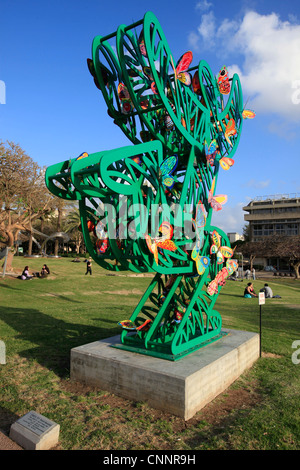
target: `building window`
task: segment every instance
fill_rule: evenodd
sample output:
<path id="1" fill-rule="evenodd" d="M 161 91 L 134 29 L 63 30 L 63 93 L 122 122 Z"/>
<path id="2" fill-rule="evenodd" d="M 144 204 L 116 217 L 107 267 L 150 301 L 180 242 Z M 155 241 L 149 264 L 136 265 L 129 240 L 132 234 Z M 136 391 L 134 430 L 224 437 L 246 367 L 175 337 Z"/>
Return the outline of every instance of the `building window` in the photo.
<path id="1" fill-rule="evenodd" d="M 274 232 L 274 228 L 273 224 L 265 224 L 263 227 L 264 231 L 263 229 L 263 233 L 265 236 L 272 235 Z"/>

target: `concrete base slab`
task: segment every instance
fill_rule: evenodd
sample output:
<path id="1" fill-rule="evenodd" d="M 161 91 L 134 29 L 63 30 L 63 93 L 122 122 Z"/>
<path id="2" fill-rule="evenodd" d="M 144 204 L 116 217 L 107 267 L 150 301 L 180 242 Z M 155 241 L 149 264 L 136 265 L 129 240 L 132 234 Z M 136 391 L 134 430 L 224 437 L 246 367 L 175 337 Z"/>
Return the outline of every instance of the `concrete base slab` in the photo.
<path id="1" fill-rule="evenodd" d="M 206 346 L 175 362 L 111 347 L 120 344 L 120 336 L 117 336 L 77 347 L 71 350 L 71 379 L 94 386 L 131 400 L 147 402 L 151 407 L 179 416 L 187 420 L 232 384 L 244 371 L 252 366 L 259 356 L 259 334 L 250 332 L 224 329 L 227 334 L 217 341 Z"/>

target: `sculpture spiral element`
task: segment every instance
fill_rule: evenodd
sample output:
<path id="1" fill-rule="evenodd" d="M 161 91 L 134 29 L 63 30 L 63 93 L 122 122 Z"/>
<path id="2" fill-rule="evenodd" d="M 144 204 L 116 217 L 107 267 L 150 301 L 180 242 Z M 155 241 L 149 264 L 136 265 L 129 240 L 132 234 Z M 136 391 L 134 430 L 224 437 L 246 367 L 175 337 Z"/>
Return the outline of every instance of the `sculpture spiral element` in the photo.
<path id="1" fill-rule="evenodd" d="M 238 145 L 243 121 L 243 107 L 241 86 L 236 73 L 230 80 L 225 66 L 216 79 L 206 61 L 201 61 L 197 67 L 191 67 L 192 55 L 190 50 L 175 62 L 159 22 L 151 12 L 147 12 L 142 20 L 129 26 L 122 25 L 111 35 L 94 37 L 92 48 L 92 59 L 88 59 L 89 70 L 106 103 L 108 114 L 133 144 L 127 147 L 81 156 L 49 167 L 46 172 L 46 183 L 50 191 L 62 198 L 79 201 L 82 231 L 88 251 L 97 263 L 108 270 L 156 273 L 129 320 L 121 321 L 122 330 L 120 347 L 135 351 L 175 360 L 221 337 L 222 316 L 213 308 L 225 279 L 237 268 L 227 236 L 219 229 L 211 225 L 212 211 L 221 209 L 228 196 L 215 194 L 219 169 L 230 169 Z"/>

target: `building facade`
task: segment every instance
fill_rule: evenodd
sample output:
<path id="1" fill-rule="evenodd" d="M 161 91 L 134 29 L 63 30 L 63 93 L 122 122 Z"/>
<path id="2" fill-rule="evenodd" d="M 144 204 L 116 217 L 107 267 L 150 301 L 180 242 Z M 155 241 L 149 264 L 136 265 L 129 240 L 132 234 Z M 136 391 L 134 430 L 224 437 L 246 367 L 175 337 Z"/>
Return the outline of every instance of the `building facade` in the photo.
<path id="1" fill-rule="evenodd" d="M 300 235 L 300 194 L 296 195 L 288 195 L 268 196 L 258 197 L 251 201 L 247 206 L 243 207 L 243 210 L 249 213 L 244 215 L 244 220 L 249 222 L 249 231 L 250 241 L 260 241 L 263 237 L 271 235 L 283 235 L 287 236 L 292 235 Z"/>
<path id="2" fill-rule="evenodd" d="M 300 194 L 286 194 L 284 195 L 279 195 L 258 197 L 253 200 L 246 206 L 242 208 L 248 214 L 244 214 L 244 220 L 249 223 L 249 235 L 250 241 L 261 241 L 265 236 L 280 235 L 289 236 L 296 235 L 300 235 Z M 266 259 L 262 260 L 256 260 L 263 263 L 264 266 L 269 265 L 273 266 L 278 270 L 286 270 L 288 267 L 286 261 L 275 258 Z"/>

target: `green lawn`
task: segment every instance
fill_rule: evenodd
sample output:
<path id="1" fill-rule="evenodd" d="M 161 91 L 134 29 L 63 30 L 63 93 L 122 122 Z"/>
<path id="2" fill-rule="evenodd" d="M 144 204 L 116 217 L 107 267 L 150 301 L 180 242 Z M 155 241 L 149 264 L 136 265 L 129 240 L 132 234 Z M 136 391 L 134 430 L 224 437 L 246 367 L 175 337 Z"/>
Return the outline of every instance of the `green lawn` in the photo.
<path id="1" fill-rule="evenodd" d="M 292 278 L 269 278 L 268 282 L 274 293 L 281 295 L 282 299 L 267 299 L 262 308 L 262 357 L 227 390 L 185 423 L 182 419 L 150 408 L 146 403 L 128 401 L 108 392 L 77 384 L 69 380 L 70 351 L 73 347 L 118 334 L 120 330 L 116 322 L 128 318 L 150 280 L 148 276 L 138 276 L 127 272 L 113 275 L 93 264 L 93 276 L 85 275 L 86 263 L 72 263 L 70 259 L 46 259 L 52 273 L 49 278 L 23 282 L 9 276 L 0 279 L 0 340 L 5 341 L 7 365 L 0 365 L 0 429 L 8 434 L 11 424 L 28 411 L 35 410 L 60 424 L 60 440 L 57 449 L 155 450 L 238 449 L 300 449 L 300 364 L 291 357 L 300 358 L 292 344 L 300 339 L 300 284 Z M 259 332 L 259 308 L 257 299 L 244 299 L 242 295 L 246 282 L 228 281 L 217 301 L 216 308 L 222 314 L 224 328 L 236 329 Z M 33 270 L 40 270 L 44 260 L 15 257 L 13 265 L 20 270 L 27 264 Z M 255 291 L 259 291 L 266 279 L 254 280 Z"/>

